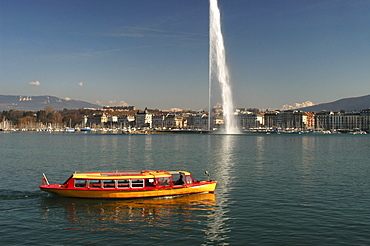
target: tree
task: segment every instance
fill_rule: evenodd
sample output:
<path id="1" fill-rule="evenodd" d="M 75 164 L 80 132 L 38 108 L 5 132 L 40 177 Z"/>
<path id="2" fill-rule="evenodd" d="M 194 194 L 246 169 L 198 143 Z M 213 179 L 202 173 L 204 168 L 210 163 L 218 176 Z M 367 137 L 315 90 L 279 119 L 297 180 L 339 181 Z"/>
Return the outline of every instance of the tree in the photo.
<path id="1" fill-rule="evenodd" d="M 36 120 L 37 120 L 35 117 L 31 116 L 24 116 L 26 117 L 19 118 L 18 121 L 18 127 L 21 128 L 35 128 L 36 124 Z"/>
<path id="2" fill-rule="evenodd" d="M 43 109 L 48 113 L 54 112 L 55 111 L 53 107 L 48 106 Z"/>
<path id="3" fill-rule="evenodd" d="M 62 125 L 62 118 L 63 118 L 61 114 L 59 112 L 53 111 L 55 112 L 51 112 L 47 114 L 48 123 L 51 123 L 55 125 L 55 127 L 57 127 Z"/>

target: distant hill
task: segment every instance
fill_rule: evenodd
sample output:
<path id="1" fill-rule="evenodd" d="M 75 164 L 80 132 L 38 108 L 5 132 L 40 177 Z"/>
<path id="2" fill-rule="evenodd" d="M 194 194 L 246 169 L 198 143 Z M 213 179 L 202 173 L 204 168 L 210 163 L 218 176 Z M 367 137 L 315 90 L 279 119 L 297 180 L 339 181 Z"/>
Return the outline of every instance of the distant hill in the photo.
<path id="1" fill-rule="evenodd" d="M 318 104 L 313 106 L 307 107 L 299 108 L 299 110 L 309 112 L 319 112 L 324 110 L 329 111 L 339 111 L 343 110 L 347 112 L 354 111 L 360 111 L 361 109 L 365 109 L 370 108 L 370 95 L 366 95 L 366 96 L 347 98 L 341 99 L 333 102 Z"/>
<path id="2" fill-rule="evenodd" d="M 63 110 L 64 108 L 68 109 L 91 108 L 102 108 L 98 105 L 78 100 L 66 99 L 62 99 L 57 97 L 51 96 L 30 96 L 0 95 L 0 111 L 15 109 L 13 110 L 34 111 L 42 110 L 46 107 L 51 107 L 55 110 Z"/>

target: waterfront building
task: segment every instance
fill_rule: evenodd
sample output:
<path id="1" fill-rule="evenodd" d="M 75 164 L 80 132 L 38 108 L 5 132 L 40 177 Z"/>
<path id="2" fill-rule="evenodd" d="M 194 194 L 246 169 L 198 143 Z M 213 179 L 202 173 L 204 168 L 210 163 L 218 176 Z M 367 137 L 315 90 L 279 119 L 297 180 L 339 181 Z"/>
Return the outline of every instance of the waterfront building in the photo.
<path id="1" fill-rule="evenodd" d="M 338 130 L 347 131 L 351 129 L 359 129 L 361 128 L 360 121 L 360 114 L 355 112 L 346 112 L 348 113 L 342 112 L 332 112 L 327 116 L 329 117 L 328 121 L 329 125 L 328 124 L 328 129 L 333 129 Z"/>
<path id="2" fill-rule="evenodd" d="M 85 126 L 99 127 L 103 127 L 107 124 L 108 120 L 108 116 L 104 113 L 102 114 L 95 114 L 92 116 L 87 118 L 87 120 L 85 123 L 86 118 L 84 116 L 84 120 Z"/>
<path id="3" fill-rule="evenodd" d="M 162 129 L 166 128 L 179 129 L 196 129 L 203 130 L 208 129 L 208 112 L 201 111 L 197 112 L 188 110 L 184 111 L 177 110 L 172 112 L 159 110 L 160 109 L 149 110 L 146 108 L 142 111 L 137 110 L 131 111 L 118 107 L 112 107 L 102 112 L 83 110 L 79 116 L 77 112 L 52 112 L 48 113 L 44 111 L 33 113 L 19 111 L 3 112 L 2 116 L 2 120 L 0 129 L 7 129 L 13 124 L 15 129 L 25 129 L 32 130 L 48 128 L 63 128 L 68 124 L 69 128 L 73 127 L 110 128 L 141 128 Z M 370 131 L 370 108 L 360 110 L 360 112 L 348 112 L 342 111 L 338 112 L 324 111 L 316 113 L 294 110 L 258 112 L 258 109 L 238 108 L 234 113 L 237 120 L 237 124 L 240 129 L 255 131 L 263 130 L 267 131 L 276 130 L 298 132 L 296 131 L 309 130 L 347 132 Z M 211 123 L 210 129 L 221 128 L 225 125 L 222 108 L 212 108 Z M 12 118 L 17 119 L 17 125 L 11 120 L 7 118 Z"/>
<path id="4" fill-rule="evenodd" d="M 320 131 L 325 130 L 329 130 L 329 117 L 328 117 L 331 112 L 326 111 L 322 111 L 315 114 L 315 129 Z"/>
<path id="5" fill-rule="evenodd" d="M 186 128 L 187 126 L 187 118 L 181 115 L 175 115 L 175 120 L 176 128 L 181 129 Z"/>
<path id="6" fill-rule="evenodd" d="M 312 129 L 314 128 L 314 114 L 295 110 L 287 110 L 285 111 L 280 111 L 266 112 L 264 115 L 264 119 L 265 127 L 273 129 L 277 128 L 285 130 L 292 130 L 297 131 Z"/>
<path id="7" fill-rule="evenodd" d="M 199 113 L 195 114 L 190 114 L 188 117 L 187 122 L 188 128 L 193 129 L 207 129 L 208 127 L 208 114 L 204 113 Z"/>
<path id="8" fill-rule="evenodd" d="M 122 128 L 126 128 L 133 127 L 135 122 L 135 116 L 131 115 L 120 115 L 118 118 L 118 125 Z"/>
<path id="9" fill-rule="evenodd" d="M 236 116 L 237 118 L 237 125 L 242 129 L 254 128 L 259 127 L 261 126 L 260 121 L 257 120 L 257 114 L 250 112 L 241 112 Z"/>
<path id="10" fill-rule="evenodd" d="M 315 113 L 309 112 L 303 112 L 305 114 L 302 117 L 303 123 L 306 127 L 307 130 L 314 130 L 315 128 Z"/>
<path id="11" fill-rule="evenodd" d="M 237 122 L 238 127 L 242 129 L 256 128 L 261 126 L 263 121 L 263 116 L 259 113 L 259 109 L 253 108 L 237 108 L 235 111 Z"/>
<path id="12" fill-rule="evenodd" d="M 277 127 L 284 129 L 292 129 L 296 127 L 297 125 L 297 128 L 301 128 L 302 122 L 301 117 L 297 117 L 297 114 L 301 115 L 299 112 L 291 110 L 287 110 L 285 111 L 279 112 L 277 115 Z"/>
<path id="13" fill-rule="evenodd" d="M 264 117 L 265 127 L 268 128 L 276 128 L 278 127 L 277 116 L 279 113 L 279 111 L 268 111 L 270 112 L 265 112 Z"/>
<path id="14" fill-rule="evenodd" d="M 361 129 L 362 130 L 367 130 L 368 124 L 366 127 L 366 122 L 369 118 L 369 116 L 366 117 L 366 111 L 361 110 L 361 112 L 343 112 L 345 111 L 337 112 L 328 112 L 324 111 L 316 113 L 316 129 L 321 130 L 337 130 L 345 132 L 357 129 L 357 130 Z"/>
<path id="15" fill-rule="evenodd" d="M 265 125 L 264 121 L 265 123 L 264 118 L 264 113 L 260 113 L 256 114 L 256 119 L 258 128 L 259 126 L 263 126 Z"/>
<path id="16" fill-rule="evenodd" d="M 152 120 L 152 127 L 155 129 L 160 128 L 158 129 L 162 129 L 164 126 L 164 122 L 165 116 L 163 115 L 153 115 Z"/>
<path id="17" fill-rule="evenodd" d="M 176 128 L 175 115 L 176 114 L 169 114 L 165 116 L 163 126 L 167 128 Z"/>
<path id="18" fill-rule="evenodd" d="M 152 117 L 153 115 L 149 113 L 149 112 L 146 107 L 144 111 L 145 112 L 140 112 L 139 110 L 136 114 L 135 119 L 135 123 L 136 127 L 143 128 L 152 128 Z"/>
<path id="19" fill-rule="evenodd" d="M 365 131 L 369 131 L 370 129 L 370 108 L 366 109 L 364 109 L 360 111 L 361 123 L 361 130 Z"/>

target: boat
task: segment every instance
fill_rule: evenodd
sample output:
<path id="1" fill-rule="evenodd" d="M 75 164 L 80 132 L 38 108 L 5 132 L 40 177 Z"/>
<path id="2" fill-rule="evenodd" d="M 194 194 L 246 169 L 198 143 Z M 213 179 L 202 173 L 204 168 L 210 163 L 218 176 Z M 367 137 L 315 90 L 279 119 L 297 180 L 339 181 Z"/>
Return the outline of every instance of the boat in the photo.
<path id="1" fill-rule="evenodd" d="M 208 180 L 204 181 L 195 181 L 189 171 L 126 171 L 122 172 L 116 171 L 114 172 L 75 172 L 62 184 L 49 184 L 47 177 L 43 173 L 42 183 L 39 187 L 41 190 L 64 197 L 85 198 L 118 199 L 147 198 L 159 197 L 176 196 L 203 193 L 214 193 L 216 187 L 217 181 L 211 181 L 207 171 Z"/>
<path id="2" fill-rule="evenodd" d="M 86 128 L 81 128 L 80 131 L 82 131 L 91 132 L 92 130 L 92 129 L 88 127 Z"/>

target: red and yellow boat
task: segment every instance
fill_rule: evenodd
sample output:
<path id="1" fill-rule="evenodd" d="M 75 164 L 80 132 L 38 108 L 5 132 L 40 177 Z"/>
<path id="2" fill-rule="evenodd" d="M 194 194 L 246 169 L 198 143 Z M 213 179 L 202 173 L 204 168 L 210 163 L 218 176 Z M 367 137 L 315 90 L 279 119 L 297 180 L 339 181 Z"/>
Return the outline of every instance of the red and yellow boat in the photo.
<path id="1" fill-rule="evenodd" d="M 121 199 L 138 198 L 144 198 L 170 196 L 184 195 L 202 193 L 214 193 L 216 187 L 217 181 L 195 181 L 190 173 L 186 171 L 131 171 L 121 172 L 117 171 L 115 172 L 95 172 L 79 173 L 75 172 L 69 179 L 62 184 L 51 184 L 50 185 L 44 173 L 42 184 L 38 187 L 44 191 L 66 197 L 85 198 Z"/>

